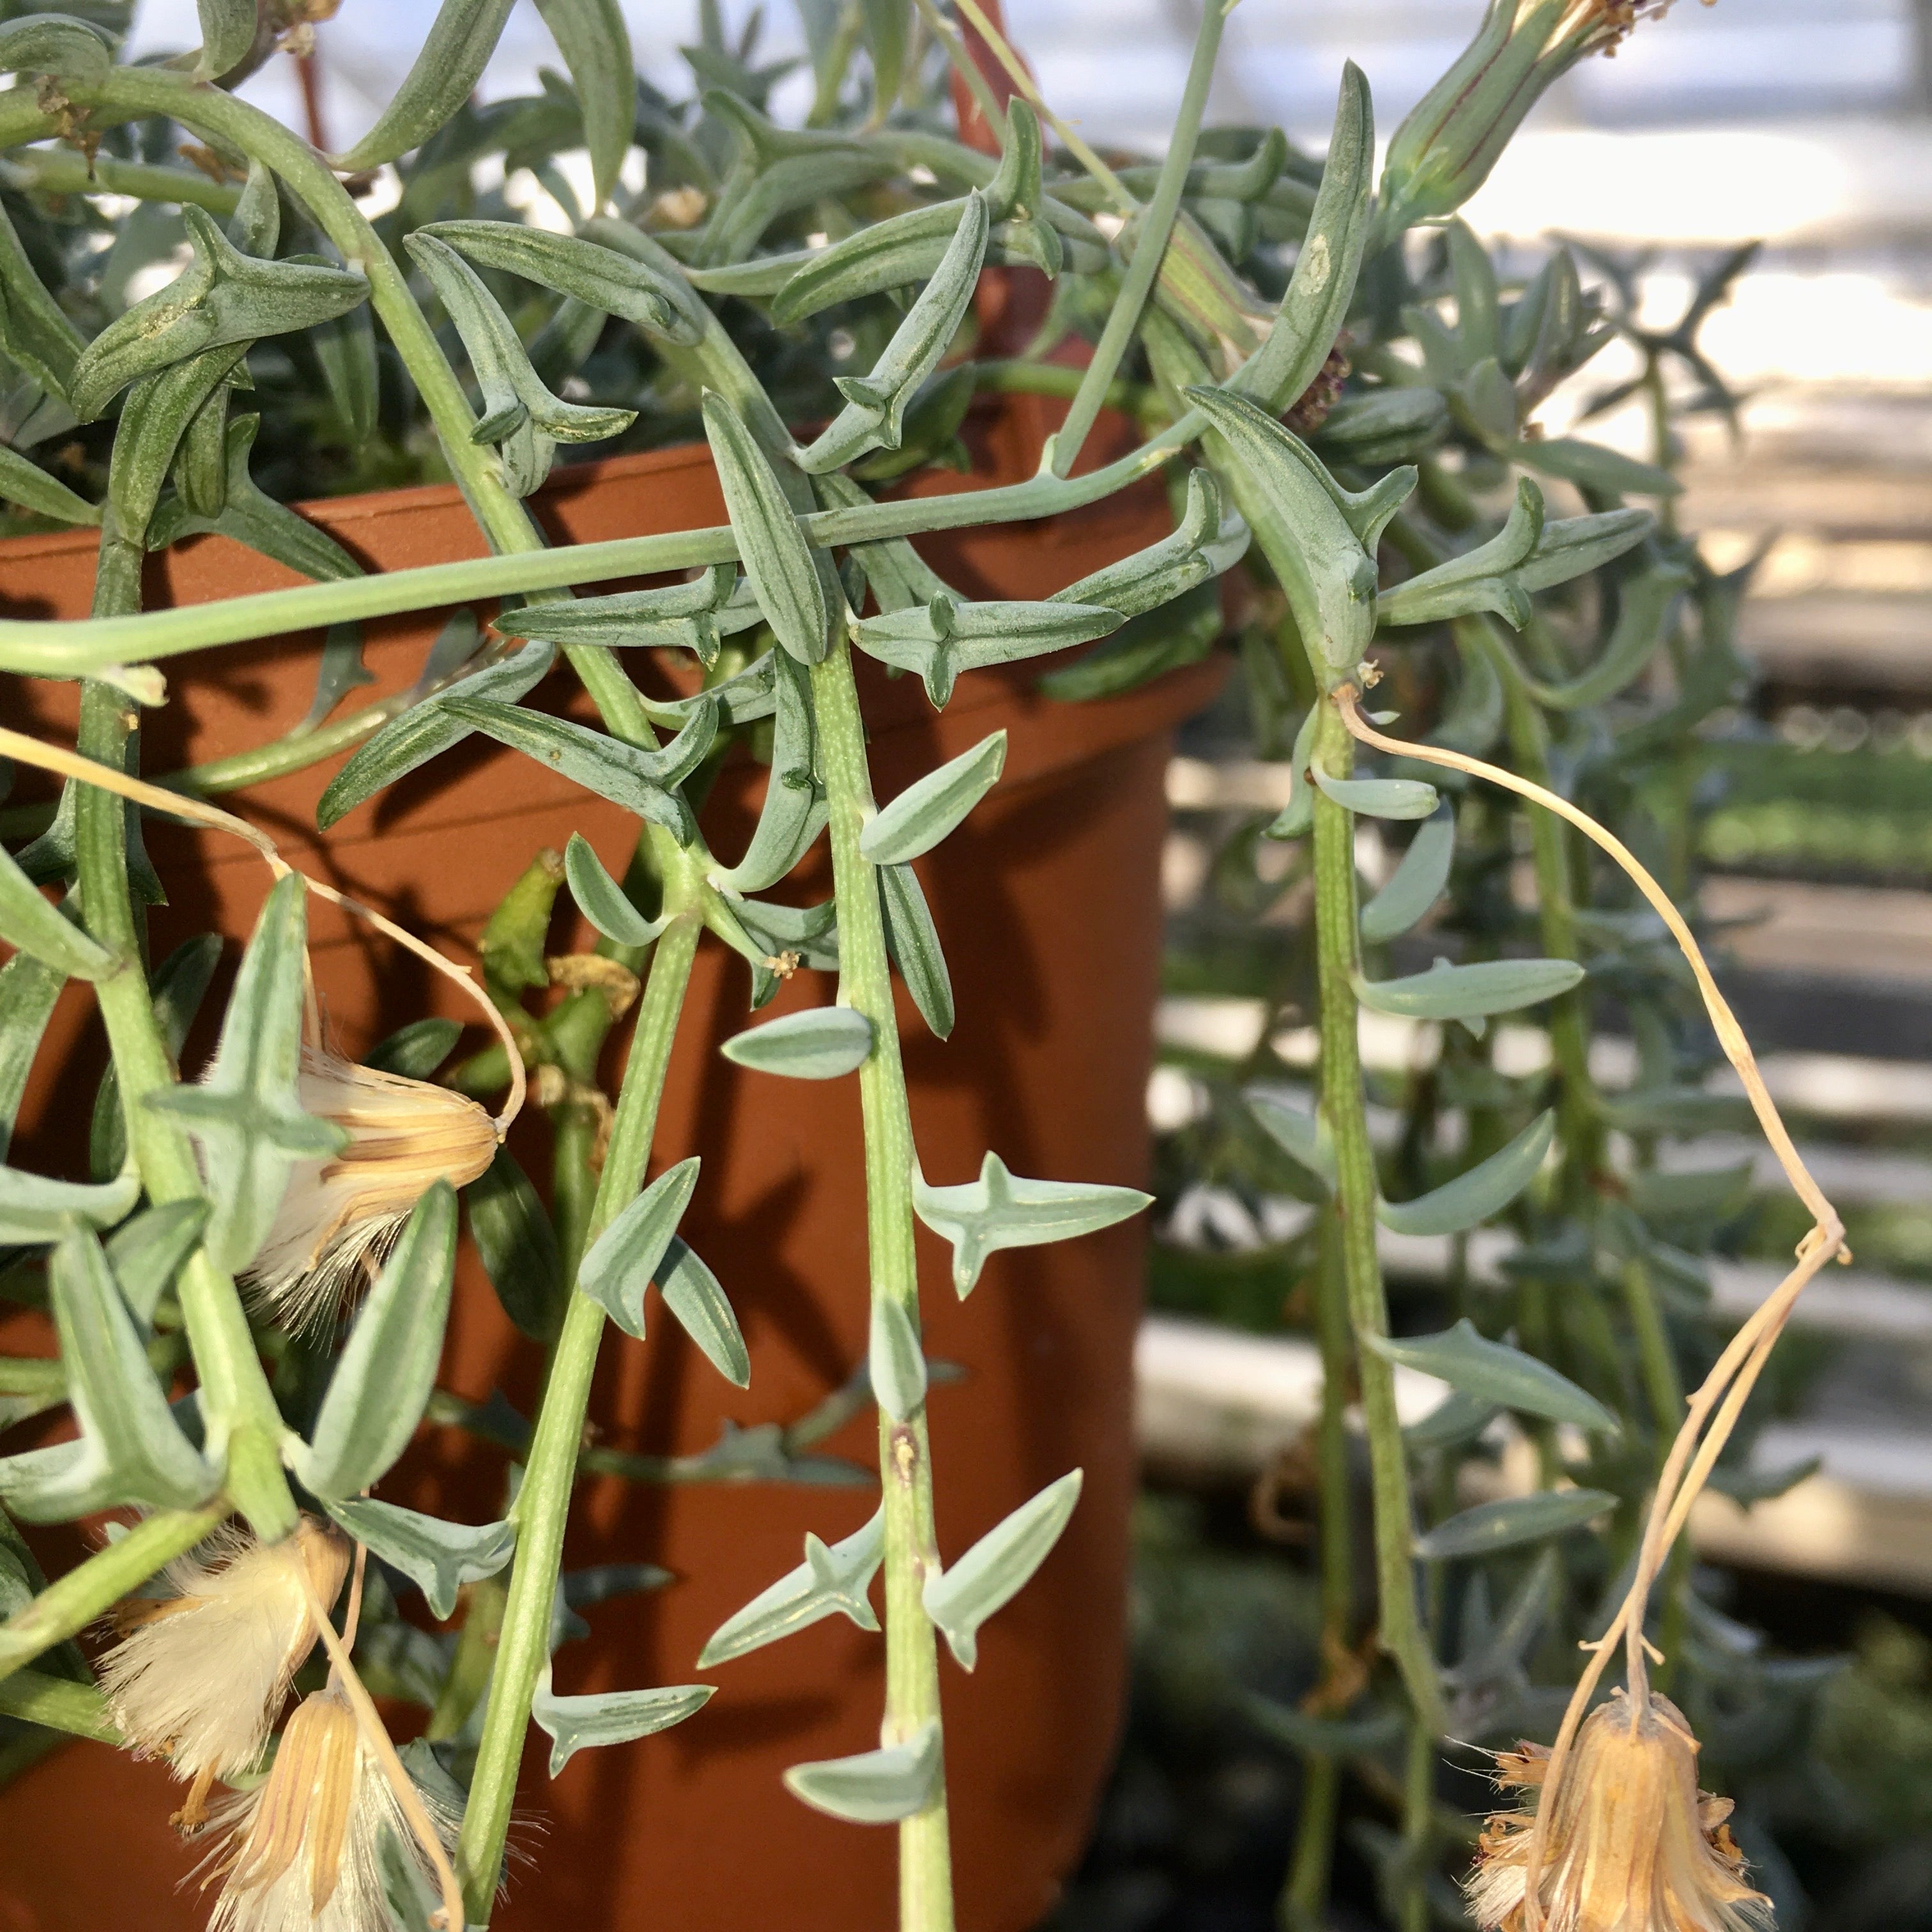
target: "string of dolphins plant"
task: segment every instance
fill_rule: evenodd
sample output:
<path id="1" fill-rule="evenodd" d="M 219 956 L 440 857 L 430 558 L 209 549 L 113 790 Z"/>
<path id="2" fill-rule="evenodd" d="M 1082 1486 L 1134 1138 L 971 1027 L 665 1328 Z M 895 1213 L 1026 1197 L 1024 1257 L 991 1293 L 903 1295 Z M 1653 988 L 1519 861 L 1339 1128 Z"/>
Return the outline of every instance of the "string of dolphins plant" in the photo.
<path id="1" fill-rule="evenodd" d="M 96 437 L 98 501 L 16 451 L 0 458 L 0 485 L 40 514 L 100 530 L 94 615 L 85 621 L 0 623 L 0 670 L 86 681 L 72 751 L 11 734 L 8 754 L 67 782 L 62 806 L 0 875 L 10 1040 L 30 1056 L 62 984 L 94 987 L 113 1056 L 119 1137 L 106 1177 L 85 1185 L 6 1170 L 5 1238 L 27 1252 L 58 1330 L 74 1438 L 0 1461 L 0 1502 L 28 1521 L 134 1508 L 139 1522 L 50 1583 L 10 1541 L 0 1696 L 10 1714 L 164 1752 L 192 1786 L 184 1821 L 225 1834 L 225 1908 L 238 1923 L 297 1868 L 276 1821 L 325 1760 L 352 1766 L 333 1842 L 366 1831 L 400 1859 L 401 1895 L 450 1928 L 488 1922 L 532 1721 L 572 1751 L 640 1736 L 691 1716 L 707 1685 L 565 1697 L 548 1662 L 586 1403 L 606 1320 L 640 1330 L 652 1281 L 727 1376 L 749 1364 L 728 1300 L 678 1236 L 694 1161 L 646 1184 L 664 1070 L 701 936 L 746 958 L 761 1004 L 782 974 L 832 962 L 833 1004 L 748 1028 L 728 1046 L 736 1060 L 777 1076 L 857 1077 L 872 1254 L 868 1385 L 878 1401 L 882 1506 L 874 1522 L 807 1558 L 713 1636 L 712 1663 L 827 1614 L 873 1626 L 867 1592 L 883 1569 L 887 1698 L 878 1750 L 788 1774 L 806 1802 L 861 1822 L 897 1823 L 903 1925 L 939 1932 L 952 1918 L 938 1639 L 970 1669 L 978 1627 L 1022 1587 L 1078 1495 L 1071 1471 L 949 1564 L 925 1422 L 914 1226 L 922 1220 L 952 1244 L 955 1287 L 1000 1246 L 1070 1237 L 1137 1210 L 1133 1191 L 1010 1175 L 990 1152 L 980 1180 L 928 1186 L 919 1170 L 892 1011 L 895 964 L 935 1030 L 948 1024 L 944 958 L 910 864 L 952 831 L 998 779 L 997 736 L 880 806 L 853 673 L 854 650 L 917 674 L 936 705 L 961 674 L 1106 639 L 1092 692 L 1199 647 L 1182 601 L 1246 556 L 1283 605 L 1280 670 L 1307 695 L 1281 836 L 1312 831 L 1323 1092 L 1318 1114 L 1262 1120 L 1325 1183 L 1329 1452 L 1358 1381 L 1373 1477 L 1378 1628 L 1410 1710 L 1413 1837 L 1447 1712 L 1436 1648 L 1415 1587 L 1414 1505 L 1392 1378 L 1398 1360 L 1425 1366 L 1473 1397 L 1555 1420 L 1594 1419 L 1592 1400 L 1532 1354 L 1458 1329 L 1432 1345 L 1389 1341 L 1374 1226 L 1466 1227 L 1503 1210 L 1531 1184 L 1553 1141 L 1540 1118 L 1468 1172 L 1393 1207 L 1382 1198 L 1354 1036 L 1359 1008 L 1481 1026 L 1491 1016 L 1572 999 L 1582 968 L 1564 943 L 1564 850 L 1540 844 L 1549 958 L 1492 959 L 1372 982 L 1362 970 L 1354 823 L 1434 817 L 1436 794 L 1414 778 L 1353 771 L 1358 742 L 1424 754 L 1376 734 L 1353 706 L 1377 628 L 1451 626 L 1472 680 L 1490 674 L 1528 759 L 1534 720 L 1491 616 L 1540 635 L 1533 598 L 1652 539 L 1648 512 L 1606 506 L 1548 519 L 1526 478 L 1499 520 L 1451 466 L 1377 467 L 1377 445 L 1459 433 L 1501 463 L 1616 492 L 1604 462 L 1520 431 L 1545 386 L 1579 358 L 1589 331 L 1573 278 L 1553 269 L 1511 316 L 1508 342 L 1460 230 L 1457 339 L 1412 324 L 1448 404 L 1382 366 L 1384 391 L 1330 418 L 1331 469 L 1281 418 L 1330 401 L 1344 326 L 1400 300 L 1401 243 L 1478 185 L 1512 129 L 1558 72 L 1628 27 L 1634 10 L 1494 0 L 1478 41 L 1400 131 L 1376 194 L 1368 92 L 1352 67 L 1318 169 L 1271 132 L 1218 152 L 1200 127 L 1227 7 L 1206 8 L 1168 154 L 1156 167 L 1116 169 L 1048 114 L 992 22 L 960 11 L 1021 85 L 1004 111 L 937 9 L 812 10 L 816 100 L 802 130 L 764 112 L 773 74 L 706 15 L 692 65 L 710 86 L 680 110 L 635 84 L 610 10 L 556 0 L 545 10 L 573 82 L 494 116 L 468 105 L 506 10 L 490 0 L 448 0 L 377 126 L 346 154 L 326 156 L 218 85 L 268 34 L 253 0 L 203 0 L 204 48 L 168 66 L 115 58 L 111 29 L 77 17 L 0 25 L 0 142 L 45 212 L 95 188 L 179 206 L 192 260 L 175 281 L 82 335 L 16 235 L 0 233 L 7 353 L 38 400 L 24 417 Z M 322 814 L 328 821 L 477 733 L 544 760 L 639 819 L 638 892 L 574 840 L 566 877 L 620 962 L 646 967 L 634 1029 L 599 1163 L 558 1115 L 558 1208 L 571 1288 L 550 1341 L 549 1372 L 505 1518 L 480 1528 L 442 1523 L 370 1497 L 431 1400 L 455 1239 L 454 1190 L 495 1171 L 526 1050 L 592 1071 L 601 1037 L 491 1009 L 499 1057 L 472 1061 L 458 1084 L 508 1089 L 503 1109 L 326 1056 L 304 993 L 304 896 L 320 882 L 283 878 L 270 895 L 222 1018 L 220 1048 L 201 1080 L 178 1078 L 174 1003 L 151 982 L 142 943 L 148 869 L 129 806 L 249 836 L 245 823 L 196 802 L 349 750 Z M 213 771 L 139 776 L 140 709 L 163 702 L 171 657 L 392 613 L 501 599 L 492 634 L 402 703 L 368 706 Z M 250 467 L 260 427 L 304 386 L 368 442 L 405 376 L 412 401 L 385 430 L 402 451 L 425 425 L 494 554 L 488 560 L 370 576 L 263 490 Z M 730 515 L 728 526 L 615 542 L 544 548 L 520 500 L 548 473 L 560 443 L 609 444 L 652 423 L 702 426 Z M 1039 603 L 974 603 L 939 580 L 906 539 L 1088 503 L 1166 471 L 1177 497 L 1173 536 Z M 451 1605 L 472 1598 L 439 1734 L 474 1724 L 467 1789 L 431 1754 L 390 1745 L 352 1652 L 371 1553 Z M 1626 1608 L 1611 1628 L 1632 1644 L 1631 1708 L 1642 1703 L 1642 1603 L 1791 1297 L 1838 1238 L 1820 1220 L 1795 1283 L 1724 1357 L 1660 1478 Z M 948 451 L 979 388 L 1069 396 L 1039 476 L 954 496 L 874 501 L 866 487 Z M 218 528 L 294 566 L 310 584 L 190 610 L 140 608 L 145 550 Z M 380 1202 L 320 1226 L 296 1171 L 337 1153 L 378 1101 L 418 1130 Z M 728 865 L 708 848 L 693 808 L 731 735 L 770 721 L 774 779 L 746 853 Z M 1031 267 L 1054 280 L 1041 339 L 1009 360 L 950 364 L 985 270 Z M 359 1274 L 374 1284 L 294 1410 L 262 1366 L 265 1349 L 327 1316 Z M 568 234 L 501 219 L 472 185 L 484 155 L 527 166 L 572 218 Z M 172 1608 L 136 1613 L 100 1683 L 70 1639 L 171 1564 Z M 1004 133 L 997 158 L 934 130 L 939 55 Z M 813 916 L 758 898 L 822 834 L 830 844 L 834 899 Z M 317 1641 L 332 1666 L 283 1727 L 267 1785 L 205 1810 L 211 1787 L 256 1765 Z M 219 1603 L 266 1620 L 257 1678 L 211 1670 Z M 1511 1834 L 1534 1924 L 1573 1822 Z M 1564 1162 L 1588 1179 L 1579 1004 L 1564 1064 Z M 1132 453 L 1076 473 L 1100 410 L 1125 401 L 1150 432 Z M 561 657 L 603 728 L 565 722 L 524 702 Z M 634 679 L 629 652 L 694 657 L 703 682 L 667 700 Z M 1442 884 L 1445 842 L 1413 847 L 1400 902 L 1418 917 Z M 621 368 L 638 409 L 566 398 L 578 371 Z M 394 165 L 400 200 L 365 219 L 350 184 Z M 695 573 L 663 589 L 529 601 L 617 579 Z M 276 382 L 260 418 L 231 413 L 254 362 Z M 580 141 L 591 158 L 586 208 L 551 158 Z M 1552 1490 L 1547 1528 L 1602 1507 L 1594 1492 Z M 633 141 L 649 159 L 646 194 L 615 211 Z M 168 158 L 181 130 L 215 164 L 198 181 Z M 170 1409 L 161 1378 L 186 1370 L 191 1415 Z M 1046 352 L 1068 335 L 1090 338 L 1084 367 Z M 116 155 L 116 136 L 142 130 L 142 153 Z"/>

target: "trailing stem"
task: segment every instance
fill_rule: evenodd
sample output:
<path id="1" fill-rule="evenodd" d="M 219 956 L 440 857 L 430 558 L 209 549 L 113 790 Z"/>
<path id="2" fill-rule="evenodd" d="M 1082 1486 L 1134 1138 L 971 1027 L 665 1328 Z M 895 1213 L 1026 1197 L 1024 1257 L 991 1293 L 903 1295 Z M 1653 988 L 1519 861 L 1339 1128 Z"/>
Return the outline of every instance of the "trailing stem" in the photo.
<path id="1" fill-rule="evenodd" d="M 864 732 L 848 648 L 842 628 L 830 652 L 812 672 L 839 922 L 842 1001 L 864 1016 L 872 1028 L 872 1048 L 859 1074 L 864 1138 L 871 1296 L 896 1302 L 920 1332 L 912 1184 L 916 1160 L 878 882 L 858 842 L 874 808 L 866 756 Z M 936 1634 L 922 1603 L 925 1582 L 938 1568 L 929 1438 L 924 1408 L 902 1424 L 880 1409 L 880 1474 L 884 1503 L 886 1698 L 881 1739 L 887 1744 L 907 1741 L 940 1717 Z M 900 1932 L 951 1932 L 954 1904 L 944 1768 L 926 1806 L 900 1824 Z"/>
<path id="2" fill-rule="evenodd" d="M 1414 1526 L 1406 1456 L 1396 1406 L 1394 1366 L 1359 1342 L 1389 1332 L 1376 1242 L 1377 1178 L 1367 1126 L 1358 1037 L 1358 1004 L 1351 979 L 1358 964 L 1357 895 L 1352 815 L 1318 789 L 1314 799 L 1313 833 L 1320 1018 L 1322 1107 L 1333 1141 L 1337 1171 L 1334 1202 L 1349 1317 L 1358 1342 L 1355 1361 L 1371 1467 L 1381 1646 L 1397 1664 L 1418 1722 L 1439 1736 L 1444 1718 L 1437 1672 L 1420 1619 L 1414 1574 Z M 1345 777 L 1352 766 L 1352 742 L 1333 701 L 1324 698 L 1313 756 L 1331 776 Z"/>
<path id="3" fill-rule="evenodd" d="M 560 1329 L 530 1448 L 524 1479 L 512 1511 L 518 1541 L 502 1621 L 482 1738 L 455 1858 L 470 1922 L 487 1924 L 496 1888 L 533 1696 L 548 1654 L 554 1600 L 592 1379 L 606 1315 L 589 1296 L 572 1292 Z M 665 1075 L 702 922 L 697 910 L 698 882 L 683 863 L 666 871 L 666 908 L 674 916 L 655 945 L 588 1232 L 592 1240 L 637 1194 L 645 1177 Z"/>

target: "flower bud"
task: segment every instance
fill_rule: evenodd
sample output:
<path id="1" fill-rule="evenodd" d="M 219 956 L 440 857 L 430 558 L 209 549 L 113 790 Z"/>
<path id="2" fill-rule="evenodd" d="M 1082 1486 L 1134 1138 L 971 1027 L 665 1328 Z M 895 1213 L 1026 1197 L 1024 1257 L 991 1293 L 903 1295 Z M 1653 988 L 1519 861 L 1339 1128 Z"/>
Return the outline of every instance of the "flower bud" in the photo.
<path id="1" fill-rule="evenodd" d="M 1470 45 L 1405 119 L 1391 141 L 1384 170 L 1378 218 L 1379 238 L 1385 244 L 1415 224 L 1452 213 L 1479 188 L 1519 124 L 1550 84 L 1585 55 L 1611 52 L 1641 19 L 1664 14 L 1672 0 L 1490 0 L 1482 26 Z"/>

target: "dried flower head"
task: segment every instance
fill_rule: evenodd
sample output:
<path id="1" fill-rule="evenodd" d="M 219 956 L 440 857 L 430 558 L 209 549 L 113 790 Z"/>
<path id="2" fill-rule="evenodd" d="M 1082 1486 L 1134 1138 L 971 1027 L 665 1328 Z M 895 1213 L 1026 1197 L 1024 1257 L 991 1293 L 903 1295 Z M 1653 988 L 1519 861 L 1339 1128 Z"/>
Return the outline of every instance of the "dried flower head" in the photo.
<path id="1" fill-rule="evenodd" d="M 1549 1808 L 1536 1885 L 1538 1924 L 1547 1932 L 1743 1932 L 1771 1924 L 1770 1901 L 1744 1882 L 1745 1863 L 1726 1826 L 1731 1802 L 1699 1791 L 1696 1774 L 1697 1742 L 1681 1714 L 1668 1700 L 1640 1690 L 1634 1699 L 1620 1690 L 1584 1721 L 1556 1790 L 1546 1788 L 1549 1753 L 1531 1744 L 1496 1757 L 1496 1784 L 1537 1796 L 1525 1808 L 1494 1814 L 1486 1820 L 1467 1889 L 1474 1920 L 1488 1932 L 1526 1932 L 1527 1858 L 1539 1807 Z"/>
<path id="2" fill-rule="evenodd" d="M 406 1822 L 398 1798 L 362 1737 L 348 1699 L 334 1684 L 300 1703 L 284 1730 L 269 1776 L 257 1790 L 235 1796 L 218 1808 L 208 1828 L 218 1840 L 203 1867 L 203 1886 L 222 1882 L 209 1932 L 388 1932 L 394 1922 L 386 1901 L 382 1852 L 386 1836 L 428 1881 L 429 1863 Z M 418 1788 L 418 1795 L 445 1845 L 454 1840 L 456 1821 L 434 1794 Z"/>
<path id="3" fill-rule="evenodd" d="M 116 1613 L 122 1639 L 101 1659 L 99 1674 L 116 1723 L 137 1754 L 166 1756 L 178 1774 L 196 1780 L 183 1821 L 195 1824 L 209 1782 L 244 1772 L 258 1760 L 294 1676 L 317 1640 L 303 1577 L 325 1606 L 334 1602 L 348 1571 L 351 1546 L 337 1530 L 305 1515 L 292 1537 L 267 1546 L 239 1527 L 224 1527 L 164 1571 L 170 1595 L 128 1599 Z"/>
<path id="4" fill-rule="evenodd" d="M 248 1271 L 247 1281 L 263 1312 L 292 1331 L 332 1316 L 362 1276 L 379 1263 L 420 1199 L 438 1178 L 459 1187 L 480 1177 L 494 1160 L 498 1142 L 496 1125 L 478 1103 L 446 1088 L 352 1063 L 304 1046 L 298 1088 L 303 1110 L 342 1126 L 350 1138 L 338 1154 L 293 1166 L 268 1237 Z"/>

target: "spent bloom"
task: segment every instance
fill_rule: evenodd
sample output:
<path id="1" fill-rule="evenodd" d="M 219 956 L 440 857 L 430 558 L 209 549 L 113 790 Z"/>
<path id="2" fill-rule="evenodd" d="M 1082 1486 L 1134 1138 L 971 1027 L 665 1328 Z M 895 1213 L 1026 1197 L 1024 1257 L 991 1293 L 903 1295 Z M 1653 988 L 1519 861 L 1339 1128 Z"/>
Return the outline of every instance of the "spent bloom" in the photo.
<path id="1" fill-rule="evenodd" d="M 226 1526 L 166 1568 L 166 1597 L 129 1598 L 116 1614 L 121 1639 L 101 1659 L 99 1674 L 116 1722 L 138 1755 L 166 1756 L 178 1774 L 196 1781 L 183 1820 L 194 1824 L 209 1783 L 244 1772 L 258 1760 L 295 1675 L 318 1638 L 304 1579 L 324 1606 L 334 1603 L 347 1573 L 351 1550 L 346 1538 L 317 1519 L 304 1515 L 294 1534 L 276 1544 L 262 1544 L 241 1528 Z"/>
<path id="2" fill-rule="evenodd" d="M 1417 224 L 1450 214 L 1479 188 L 1522 119 L 1549 86 L 1579 60 L 1592 52 L 1611 52 L 1640 21 L 1667 13 L 1672 0 L 1490 0 L 1476 38 L 1401 124 L 1391 141 L 1384 170 L 1380 219 L 1385 240 Z"/>
<path id="3" fill-rule="evenodd" d="M 269 1775 L 260 1786 L 223 1801 L 208 1827 L 214 1844 L 202 1868 L 204 1887 L 220 1882 L 209 1932 L 388 1932 L 394 1922 L 385 1898 L 383 1843 L 387 1838 L 427 1882 L 431 1877 L 428 1861 L 381 1766 L 360 1735 L 350 1701 L 334 1684 L 301 1702 L 284 1729 Z M 456 1821 L 435 1795 L 418 1786 L 417 1794 L 446 1846 L 454 1838 Z"/>
<path id="4" fill-rule="evenodd" d="M 349 1138 L 338 1154 L 293 1166 L 268 1236 L 247 1272 L 253 1296 L 266 1313 L 292 1331 L 332 1315 L 362 1275 L 379 1263 L 418 1202 L 439 1178 L 459 1187 L 480 1177 L 494 1158 L 498 1138 L 496 1124 L 478 1103 L 447 1088 L 347 1061 L 307 1046 L 302 1053 L 298 1092 L 303 1111 L 344 1128 Z"/>
<path id="5" fill-rule="evenodd" d="M 1495 1780 L 1500 1787 L 1534 1794 L 1526 1808 L 1496 1813 L 1486 1820 L 1467 1890 L 1474 1919 L 1486 1932 L 1522 1932 L 1535 1924 L 1546 1932 L 1751 1932 L 1771 1926 L 1771 1902 L 1744 1882 L 1745 1862 L 1726 1828 L 1731 1802 L 1699 1790 L 1696 1741 L 1680 1712 L 1668 1700 L 1640 1690 L 1635 1699 L 1619 1690 L 1584 1721 L 1555 1790 L 1547 1788 L 1548 1752 L 1531 1744 L 1498 1756 Z M 1533 1922 L 1526 1913 L 1527 1860 L 1539 1806 L 1548 1810 L 1536 1882 L 1539 1916 Z"/>

